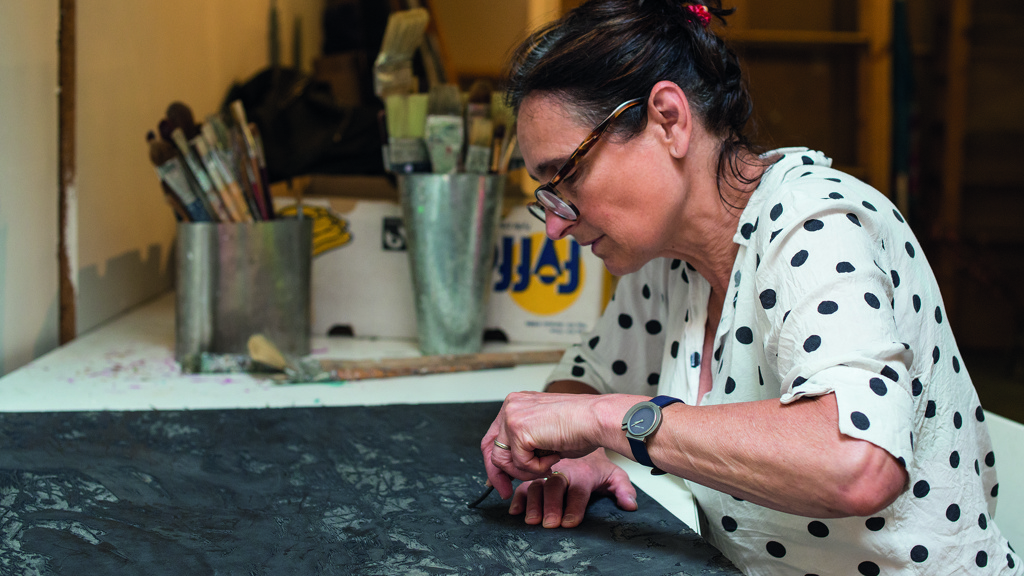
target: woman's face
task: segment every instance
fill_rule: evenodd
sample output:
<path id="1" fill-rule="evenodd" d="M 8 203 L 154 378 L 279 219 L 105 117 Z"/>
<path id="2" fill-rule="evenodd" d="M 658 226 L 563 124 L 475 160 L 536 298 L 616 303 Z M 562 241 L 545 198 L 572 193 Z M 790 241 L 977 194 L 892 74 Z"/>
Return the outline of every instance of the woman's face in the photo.
<path id="1" fill-rule="evenodd" d="M 655 136 L 656 127 L 649 125 L 640 135 L 626 142 L 612 134 L 614 124 L 556 188 L 559 195 L 577 207 L 579 214 L 577 221 L 567 221 L 548 212 L 545 228 L 549 237 L 556 239 L 571 235 L 583 246 L 590 246 L 593 253 L 602 259 L 610 273 L 620 275 L 636 271 L 647 262 L 671 250 L 672 234 L 682 223 L 677 220 L 683 199 L 681 174 L 667 149 Z M 530 175 L 542 183 L 548 181 L 594 127 L 579 124 L 558 99 L 548 95 L 529 95 L 520 106 L 517 128 L 520 148 Z"/>

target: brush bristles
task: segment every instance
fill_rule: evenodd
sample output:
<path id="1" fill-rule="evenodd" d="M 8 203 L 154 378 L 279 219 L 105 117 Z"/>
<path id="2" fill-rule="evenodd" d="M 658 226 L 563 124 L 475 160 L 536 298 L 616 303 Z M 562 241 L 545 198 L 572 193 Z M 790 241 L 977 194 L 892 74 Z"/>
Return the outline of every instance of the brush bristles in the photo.
<path id="1" fill-rule="evenodd" d="M 429 12 L 422 7 L 393 13 L 389 16 L 380 52 L 378 56 L 378 63 L 383 62 L 399 61 L 411 59 L 412 55 L 422 42 L 429 20 Z"/>

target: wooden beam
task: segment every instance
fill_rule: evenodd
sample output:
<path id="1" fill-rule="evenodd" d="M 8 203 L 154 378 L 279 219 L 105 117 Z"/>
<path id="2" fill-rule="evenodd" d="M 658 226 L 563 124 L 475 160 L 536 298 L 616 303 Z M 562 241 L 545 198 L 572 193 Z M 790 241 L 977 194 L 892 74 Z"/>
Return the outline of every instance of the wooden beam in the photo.
<path id="1" fill-rule="evenodd" d="M 859 75 L 862 88 L 859 94 L 859 122 L 860 126 L 858 148 L 859 163 L 867 170 L 868 183 L 886 195 L 890 195 L 892 176 L 892 143 L 893 99 L 892 76 L 893 65 L 892 48 L 894 9 L 891 0 L 861 0 L 859 16 L 859 31 L 868 37 L 867 47 L 861 58 Z"/>
<path id="2" fill-rule="evenodd" d="M 849 32 L 845 31 L 793 30 L 752 30 L 723 27 L 719 29 L 721 36 L 729 42 L 748 45 L 766 44 L 775 45 L 815 45 L 838 46 L 868 46 L 871 40 L 868 34 L 862 31 Z"/>
<path id="3" fill-rule="evenodd" d="M 951 0 L 947 71 L 947 94 L 944 114 L 945 118 L 946 134 L 943 158 L 943 184 L 940 213 L 933 235 L 938 239 L 956 242 L 960 239 L 961 211 L 961 197 L 964 167 L 964 140 L 966 133 L 966 117 L 968 106 L 970 44 L 969 33 L 971 22 L 971 0 Z"/>
<path id="4" fill-rule="evenodd" d="M 76 159 L 75 153 L 76 137 L 75 125 L 76 95 L 76 0 L 60 0 L 60 17 L 58 42 L 59 48 L 59 236 L 58 246 L 59 284 L 59 342 L 63 345 L 76 337 L 76 284 L 73 277 L 73 258 L 71 252 L 76 249 L 75 238 L 69 238 L 69 228 L 74 222 L 75 215 Z"/>

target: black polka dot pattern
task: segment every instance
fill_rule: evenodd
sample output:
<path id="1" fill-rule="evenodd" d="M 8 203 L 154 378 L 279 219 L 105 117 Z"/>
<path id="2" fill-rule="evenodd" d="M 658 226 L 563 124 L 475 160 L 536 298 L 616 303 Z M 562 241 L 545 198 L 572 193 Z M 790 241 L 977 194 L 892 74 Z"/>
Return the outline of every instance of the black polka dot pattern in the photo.
<path id="1" fill-rule="evenodd" d="M 868 292 L 864 294 L 864 300 L 871 308 L 876 309 L 880 309 L 880 302 L 878 298 L 872 293 Z"/>
<path id="2" fill-rule="evenodd" d="M 831 301 L 822 301 L 818 306 L 817 310 L 820 314 L 827 315 L 835 313 L 838 309 L 838 303 Z"/>
<path id="3" fill-rule="evenodd" d="M 960 509 L 958 505 L 954 503 L 949 505 L 946 510 L 946 518 L 951 522 L 955 522 L 959 520 L 961 514 Z"/>
<path id="4" fill-rule="evenodd" d="M 768 553 L 772 556 L 776 558 L 782 558 L 786 556 L 787 551 L 784 545 L 776 541 L 769 541 L 766 545 L 766 549 Z"/>
<path id="5" fill-rule="evenodd" d="M 813 536 L 820 538 L 826 538 L 829 534 L 829 530 L 827 526 L 823 522 L 817 521 L 813 521 L 808 524 L 808 532 Z"/>
<path id="6" fill-rule="evenodd" d="M 915 545 L 911 550 L 910 556 L 913 561 L 917 563 L 922 563 L 928 559 L 928 551 L 926 547 L 922 545 Z"/>
<path id="7" fill-rule="evenodd" d="M 863 561 L 858 566 L 858 571 L 860 575 L 867 576 L 878 576 L 880 573 L 880 567 L 875 563 L 871 561 Z"/>
<path id="8" fill-rule="evenodd" d="M 738 527 L 736 520 L 728 516 L 724 516 L 721 522 L 724 530 L 728 532 L 734 532 Z"/>

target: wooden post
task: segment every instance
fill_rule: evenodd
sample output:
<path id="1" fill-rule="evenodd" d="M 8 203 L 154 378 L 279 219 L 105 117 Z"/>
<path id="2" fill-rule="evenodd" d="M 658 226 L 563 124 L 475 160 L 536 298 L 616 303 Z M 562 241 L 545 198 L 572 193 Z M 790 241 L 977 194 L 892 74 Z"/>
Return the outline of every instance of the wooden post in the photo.
<path id="1" fill-rule="evenodd" d="M 935 234 L 936 238 L 953 242 L 959 241 L 960 236 L 961 189 L 963 182 L 963 150 L 966 131 L 966 114 L 968 107 L 968 92 L 970 45 L 969 37 L 971 1 L 967 0 L 951 0 L 947 71 L 947 94 L 945 108 L 946 137 L 943 158 L 943 184 L 940 216 Z"/>
<path id="2" fill-rule="evenodd" d="M 892 175 L 892 109 L 893 105 L 892 70 L 893 5 L 891 0 L 860 0 L 859 29 L 868 37 L 868 44 L 861 58 L 860 69 L 859 120 L 860 128 L 858 137 L 859 163 L 866 169 L 868 182 L 884 194 L 890 195 Z"/>
<path id="3" fill-rule="evenodd" d="M 971 24 L 971 0 L 951 0 L 947 71 L 947 89 L 944 115 L 946 124 L 943 160 L 943 183 L 940 212 L 931 236 L 939 243 L 939 265 L 936 273 L 950 322 L 956 322 L 958 317 L 958 288 L 957 281 L 961 255 L 959 249 L 961 218 L 961 197 L 963 181 L 964 139 L 966 132 L 966 117 L 968 106 L 969 63 L 970 51 L 969 31 Z"/>
<path id="4" fill-rule="evenodd" d="M 76 217 L 76 164 L 75 149 L 76 141 L 75 120 L 76 98 L 76 0 L 60 0 L 59 49 L 59 239 L 58 247 L 59 281 L 59 342 L 63 345 L 76 337 L 76 284 L 73 278 L 74 271 L 72 264 L 75 260 L 71 252 L 77 249 L 77 238 L 69 238 L 69 229 L 74 229 L 73 221 Z"/>

